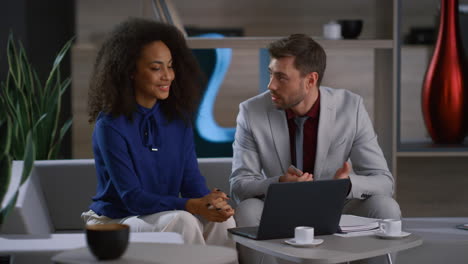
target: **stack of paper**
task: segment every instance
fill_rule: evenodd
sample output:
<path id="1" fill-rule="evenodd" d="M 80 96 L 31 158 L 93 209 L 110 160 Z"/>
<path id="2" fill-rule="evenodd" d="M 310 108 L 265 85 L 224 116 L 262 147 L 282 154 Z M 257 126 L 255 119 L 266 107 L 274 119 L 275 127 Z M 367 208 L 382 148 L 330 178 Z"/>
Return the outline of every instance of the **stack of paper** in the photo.
<path id="1" fill-rule="evenodd" d="M 341 216 L 340 224 L 339 224 L 341 231 L 338 236 L 350 237 L 351 236 L 359 236 L 370 235 L 374 234 L 379 227 L 379 220 L 381 219 L 363 217 L 352 215 L 347 215 L 345 214 Z"/>

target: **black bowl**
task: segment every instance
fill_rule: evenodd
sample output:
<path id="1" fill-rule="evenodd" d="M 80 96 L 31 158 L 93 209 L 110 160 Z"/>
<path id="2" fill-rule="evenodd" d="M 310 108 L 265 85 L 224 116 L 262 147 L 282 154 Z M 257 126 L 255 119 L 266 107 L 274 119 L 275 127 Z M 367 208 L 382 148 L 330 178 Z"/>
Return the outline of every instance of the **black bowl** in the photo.
<path id="1" fill-rule="evenodd" d="M 86 225 L 86 233 L 87 243 L 90 250 L 95 257 L 100 260 L 109 260 L 116 259 L 122 256 L 126 250 L 128 245 L 129 237 L 129 226 L 122 224 L 98 224 L 94 225 Z"/>
<path id="2" fill-rule="evenodd" d="M 341 33 L 343 38 L 346 39 L 355 39 L 360 35 L 363 25 L 363 21 L 361 20 L 340 20 L 338 21 L 341 26 Z"/>

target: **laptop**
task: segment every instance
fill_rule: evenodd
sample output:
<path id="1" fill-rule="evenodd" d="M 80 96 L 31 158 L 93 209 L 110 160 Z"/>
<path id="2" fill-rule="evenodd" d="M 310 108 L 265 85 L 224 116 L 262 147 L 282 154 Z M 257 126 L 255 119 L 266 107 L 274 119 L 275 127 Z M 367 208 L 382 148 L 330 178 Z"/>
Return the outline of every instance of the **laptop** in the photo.
<path id="1" fill-rule="evenodd" d="M 274 183 L 269 186 L 259 226 L 251 227 L 240 227 L 228 229 L 230 233 L 258 240 L 286 238 L 294 237 L 294 229 L 298 226 L 309 226 L 314 227 L 315 235 L 326 235 L 336 233 L 339 229 L 339 223 L 347 194 L 349 189 L 350 183 L 350 179 L 341 179 L 339 180 L 324 180 L 305 182 L 281 183 Z"/>

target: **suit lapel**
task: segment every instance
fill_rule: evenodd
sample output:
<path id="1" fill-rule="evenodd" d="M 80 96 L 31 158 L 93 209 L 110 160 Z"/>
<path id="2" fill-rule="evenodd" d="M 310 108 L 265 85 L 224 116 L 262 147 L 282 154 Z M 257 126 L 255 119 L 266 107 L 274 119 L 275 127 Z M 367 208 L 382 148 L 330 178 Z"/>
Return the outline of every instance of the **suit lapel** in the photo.
<path id="1" fill-rule="evenodd" d="M 290 150 L 289 132 L 285 112 L 282 110 L 274 109 L 270 109 L 268 114 L 271 132 L 274 144 L 278 157 L 280 161 L 283 172 L 285 172 L 291 163 Z"/>
<path id="2" fill-rule="evenodd" d="M 331 142 L 331 137 L 335 120 L 336 114 L 336 109 L 333 98 L 329 91 L 321 87 L 320 88 L 320 112 L 318 132 L 317 143 L 316 159 L 315 161 L 314 176 L 319 178 L 322 170 L 325 166 L 325 162 Z"/>

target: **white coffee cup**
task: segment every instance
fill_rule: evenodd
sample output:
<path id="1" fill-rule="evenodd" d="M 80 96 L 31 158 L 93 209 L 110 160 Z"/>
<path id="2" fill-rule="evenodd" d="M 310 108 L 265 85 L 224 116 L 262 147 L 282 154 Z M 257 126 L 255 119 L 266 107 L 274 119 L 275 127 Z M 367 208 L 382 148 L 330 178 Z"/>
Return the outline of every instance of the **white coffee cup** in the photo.
<path id="1" fill-rule="evenodd" d="M 323 25 L 323 36 L 325 39 L 329 39 L 334 40 L 341 39 L 341 25 L 335 21 L 331 21 L 328 23 Z"/>
<path id="2" fill-rule="evenodd" d="M 295 228 L 295 242 L 299 244 L 303 244 L 312 243 L 314 240 L 314 227 L 300 226 Z"/>
<path id="3" fill-rule="evenodd" d="M 400 235 L 402 230 L 402 224 L 401 220 L 393 219 L 384 219 L 380 221 L 379 224 L 381 230 L 385 235 L 392 236 Z"/>

